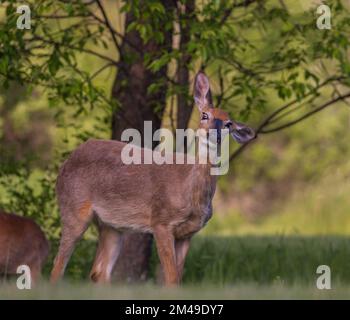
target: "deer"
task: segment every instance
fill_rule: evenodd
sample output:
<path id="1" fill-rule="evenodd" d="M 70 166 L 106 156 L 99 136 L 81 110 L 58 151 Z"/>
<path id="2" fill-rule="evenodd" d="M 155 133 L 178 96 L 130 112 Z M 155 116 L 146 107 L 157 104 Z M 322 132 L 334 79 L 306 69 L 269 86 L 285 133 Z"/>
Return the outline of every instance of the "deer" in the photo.
<path id="1" fill-rule="evenodd" d="M 44 234 L 39 225 L 29 218 L 20 216 L 0 210 L 0 274 L 9 275 L 16 275 L 18 266 L 25 265 L 30 268 L 31 283 L 36 284 L 41 275 L 41 271 L 47 259 L 49 251 L 49 244 Z"/>
<path id="2" fill-rule="evenodd" d="M 76 244 L 91 223 L 97 224 L 99 233 L 97 249 L 90 276 L 95 283 L 110 283 L 111 275 L 122 245 L 122 236 L 124 232 L 145 232 L 153 235 L 164 276 L 165 286 L 175 286 L 180 284 L 186 256 L 189 250 L 191 238 L 205 225 L 212 215 L 212 201 L 215 191 L 217 177 L 210 174 L 211 162 L 203 164 L 197 161 L 193 164 L 168 164 L 162 165 L 150 164 L 124 164 L 121 160 L 121 155 L 125 142 L 110 140 L 89 139 L 74 150 L 60 168 L 56 184 L 56 193 L 60 210 L 62 229 L 60 243 L 51 274 L 51 282 L 56 283 L 62 276 Z M 230 119 L 228 113 L 221 109 L 214 107 L 208 77 L 201 71 L 195 76 L 194 87 L 194 100 L 200 114 L 201 143 L 211 144 L 206 134 L 210 129 L 217 131 L 217 141 L 220 145 L 222 137 L 221 133 L 224 128 L 238 143 L 246 143 L 256 137 L 253 129 L 243 124 Z M 194 156 L 199 160 L 200 152 Z"/>

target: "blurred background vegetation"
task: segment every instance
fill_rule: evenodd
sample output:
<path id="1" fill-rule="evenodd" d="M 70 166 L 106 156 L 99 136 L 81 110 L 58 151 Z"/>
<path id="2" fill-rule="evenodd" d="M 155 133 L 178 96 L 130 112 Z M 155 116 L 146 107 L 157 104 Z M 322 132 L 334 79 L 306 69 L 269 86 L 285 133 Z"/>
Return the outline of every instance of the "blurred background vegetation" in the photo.
<path id="1" fill-rule="evenodd" d="M 347 253 L 350 229 L 350 146 L 349 141 L 350 119 L 349 88 L 350 63 L 349 59 L 350 13 L 347 1 L 324 1 L 332 10 L 332 30 L 321 30 L 316 27 L 318 1 L 261 0 L 201 1 L 46 1 L 25 1 L 31 8 L 32 30 L 20 30 L 16 28 L 18 1 L 1 1 L 0 14 L 0 166 L 0 206 L 8 211 L 31 217 L 39 223 L 53 244 L 52 256 L 60 233 L 59 214 L 55 200 L 54 187 L 58 168 L 69 152 L 88 138 L 118 138 L 118 132 L 136 117 L 128 99 L 135 99 L 136 108 L 149 107 L 141 116 L 141 120 L 154 120 L 156 125 L 172 129 L 177 128 L 196 127 L 198 118 L 193 106 L 190 87 L 195 73 L 200 69 L 205 70 L 211 80 L 215 104 L 228 111 L 234 119 L 247 122 L 259 131 L 258 139 L 246 148 L 232 144 L 230 173 L 220 178 L 214 202 L 214 216 L 195 241 L 186 266 L 185 281 L 197 283 L 205 279 L 219 283 L 230 283 L 236 279 L 270 283 L 280 279 L 298 280 L 313 279 L 317 265 L 332 263 L 340 268 L 339 280 L 350 282 Z M 78 280 L 87 275 L 93 256 L 96 234 L 93 228 L 84 237 L 89 241 L 80 245 L 69 267 L 69 274 Z M 133 77 L 139 73 L 148 80 L 140 84 Z M 290 266 L 300 267 L 295 273 Z M 155 262 L 154 252 L 150 262 Z"/>

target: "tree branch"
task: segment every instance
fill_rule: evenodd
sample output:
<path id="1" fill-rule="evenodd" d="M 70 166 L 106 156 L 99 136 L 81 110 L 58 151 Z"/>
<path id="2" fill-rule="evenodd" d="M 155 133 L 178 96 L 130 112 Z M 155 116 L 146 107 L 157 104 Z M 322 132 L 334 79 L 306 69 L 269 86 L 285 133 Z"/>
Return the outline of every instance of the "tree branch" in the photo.
<path id="1" fill-rule="evenodd" d="M 223 68 L 219 67 L 218 72 L 219 81 L 220 93 L 217 98 L 216 108 L 217 107 L 219 109 L 224 97 L 224 81 L 222 73 L 222 69 Z"/>
<path id="2" fill-rule="evenodd" d="M 46 39 L 40 36 L 36 35 L 33 38 L 25 39 L 26 43 L 27 42 L 41 41 L 43 43 L 50 44 L 56 46 L 65 46 L 70 49 L 82 52 L 88 53 L 95 56 L 107 61 L 116 66 L 120 66 L 119 65 L 118 61 L 114 60 L 111 58 L 105 55 L 99 53 L 90 49 L 84 48 L 82 48 L 66 44 L 62 44 L 53 40 L 54 39 Z"/>
<path id="3" fill-rule="evenodd" d="M 224 14 L 220 21 L 220 25 L 223 25 L 230 16 L 233 11 L 234 8 L 244 7 L 248 7 L 251 4 L 258 1 L 259 0 L 243 0 L 242 2 L 238 2 L 237 4 L 236 0 L 233 5 L 229 8 L 225 10 Z"/>
<path id="4" fill-rule="evenodd" d="M 112 39 L 115 45 L 119 53 L 120 51 L 120 47 L 115 35 L 115 31 L 111 25 L 108 18 L 103 6 L 100 1 L 101 0 L 96 0 L 96 2 L 104 18 L 105 24 L 109 30 L 112 37 Z"/>
<path id="5" fill-rule="evenodd" d="M 298 118 L 294 120 L 284 124 L 271 129 L 265 130 L 261 130 L 260 133 L 264 133 L 263 134 L 275 132 L 289 127 L 302 121 L 306 119 L 316 113 L 337 102 L 345 99 L 349 97 L 350 97 L 350 92 L 347 93 L 327 102 L 327 103 L 324 104 L 318 107 Z"/>
<path id="6" fill-rule="evenodd" d="M 106 64 L 96 71 L 90 76 L 90 80 L 92 80 L 94 78 L 103 71 L 107 68 L 113 65 L 112 63 L 108 63 Z"/>
<path id="7" fill-rule="evenodd" d="M 336 98 L 331 100 L 317 108 L 313 110 L 294 120 L 282 125 L 269 130 L 264 130 L 271 122 L 275 117 L 292 105 L 293 105 L 299 100 L 294 100 L 279 108 L 273 112 L 257 127 L 256 132 L 256 137 L 260 134 L 264 134 L 278 131 L 289 127 L 295 124 L 304 120 L 318 112 L 335 103 L 350 97 L 350 91 L 349 93 L 339 96 Z M 253 140 L 247 143 L 242 145 L 233 152 L 230 156 L 229 160 L 230 162 L 239 156 Z M 335 81 L 339 81 L 342 77 L 337 78 L 332 78 L 328 79 L 318 86 L 317 90 L 330 82 Z M 310 91 L 304 98 L 310 95 L 311 93 Z"/>
<path id="8" fill-rule="evenodd" d="M 89 11 L 90 16 L 97 21 L 108 27 L 109 31 L 112 32 L 131 47 L 137 51 L 137 52 L 142 53 L 142 50 L 138 47 L 136 46 L 130 41 L 122 34 L 116 30 L 114 29 L 112 25 L 107 26 L 106 22 L 102 19 L 93 13 L 94 12 Z"/>

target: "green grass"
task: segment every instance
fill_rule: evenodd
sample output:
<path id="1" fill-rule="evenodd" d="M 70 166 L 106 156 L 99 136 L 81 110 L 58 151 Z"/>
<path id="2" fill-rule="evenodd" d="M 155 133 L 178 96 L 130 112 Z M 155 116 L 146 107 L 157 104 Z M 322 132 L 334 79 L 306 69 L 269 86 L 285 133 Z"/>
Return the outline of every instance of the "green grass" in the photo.
<path id="1" fill-rule="evenodd" d="M 274 236 L 215 237 L 205 236 L 207 237 L 197 236 L 193 239 L 189 254 L 186 261 L 183 282 L 185 286 L 236 286 L 242 284 L 247 284 L 258 287 L 276 285 L 315 287 L 317 277 L 316 270 L 319 265 L 328 265 L 331 269 L 333 282 L 345 286 L 350 285 L 350 238 L 337 236 L 329 237 Z M 88 276 L 92 263 L 96 243 L 89 241 L 82 241 L 77 247 L 69 264 L 66 274 L 66 280 L 73 284 L 88 280 Z M 158 263 L 158 258 L 154 249 L 152 257 L 149 285 L 155 285 L 155 270 Z M 56 249 L 54 244 L 49 261 L 45 269 L 44 276 L 47 280 Z"/>
<path id="2" fill-rule="evenodd" d="M 9 284 L 0 287 L 0 300 L 5 299 L 129 299 L 127 300 L 142 299 L 148 300 L 157 299 L 213 299 L 217 300 L 238 299 L 349 299 L 350 286 L 335 285 L 333 289 L 329 290 L 319 290 L 313 286 L 294 285 L 290 286 L 280 284 L 257 286 L 254 284 L 239 284 L 232 286 L 214 286 L 210 285 L 200 286 L 182 286 L 178 288 L 163 288 L 148 284 L 140 286 L 101 286 L 84 283 L 69 284 L 65 283 L 54 287 L 46 283 L 44 283 L 39 286 L 30 290 L 19 290 L 13 285 Z"/>
<path id="3" fill-rule="evenodd" d="M 267 237 L 244 236 L 246 237 L 220 237 L 198 238 L 194 243 L 187 260 L 184 278 L 185 283 L 193 284 L 202 283 L 223 284 L 234 284 L 243 282 L 261 285 L 278 283 L 311 285 L 315 283 L 317 266 L 325 264 L 332 268 L 333 280 L 342 283 L 350 283 L 350 253 L 348 249 L 350 245 L 350 239 L 339 237 Z"/>
<path id="4" fill-rule="evenodd" d="M 100 286 L 92 284 L 88 281 L 88 275 L 94 255 L 95 243 L 90 241 L 82 241 L 78 246 L 70 262 L 64 282 L 56 286 L 50 286 L 46 280 L 51 267 L 53 255 L 56 251 L 55 244 L 51 253 L 50 261 L 45 268 L 44 279 L 38 287 L 25 291 L 18 290 L 15 286 L 15 279 L 10 279 L 0 287 L 0 299 L 350 299 L 350 238 L 337 236 L 328 237 L 273 236 L 211 237 L 195 236 L 186 264 L 183 285 L 179 288 L 170 289 L 157 286 L 154 279 L 155 269 L 158 262 L 155 250 L 152 256 L 151 279 L 142 285 L 114 284 L 110 286 Z M 332 290 L 320 290 L 316 288 L 316 268 L 322 264 L 326 264 L 331 268 Z"/>
<path id="5" fill-rule="evenodd" d="M 95 244 L 90 241 L 82 241 L 77 248 L 68 267 L 65 281 L 57 286 L 51 286 L 44 280 L 38 287 L 25 291 L 18 290 L 15 286 L 15 279 L 9 280 L 4 285 L 0 286 L 0 299 L 220 299 L 350 299 L 350 238 L 344 237 L 302 237 L 298 236 L 276 237 L 269 236 L 261 237 L 250 236 L 240 237 L 199 237 L 194 238 L 193 244 L 186 262 L 183 284 L 180 288 L 164 288 L 156 285 L 154 279 L 157 257 L 153 251 L 151 274 L 150 280 L 142 285 L 128 285 L 115 283 L 109 286 L 101 286 L 90 283 L 87 277 L 94 254 Z M 316 267 L 322 264 L 326 264 L 331 268 L 332 290 L 320 290 L 316 288 Z M 46 266 L 44 278 L 47 278 L 51 263 Z"/>

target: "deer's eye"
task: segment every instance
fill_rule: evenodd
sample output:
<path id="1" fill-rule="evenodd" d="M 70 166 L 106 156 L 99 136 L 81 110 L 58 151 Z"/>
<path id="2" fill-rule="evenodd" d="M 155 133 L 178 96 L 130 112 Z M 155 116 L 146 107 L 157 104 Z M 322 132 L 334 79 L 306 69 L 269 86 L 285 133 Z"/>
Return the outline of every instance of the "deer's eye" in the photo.
<path id="1" fill-rule="evenodd" d="M 202 113 L 201 121 L 202 120 L 208 120 L 209 118 L 208 114 L 206 113 Z"/>

